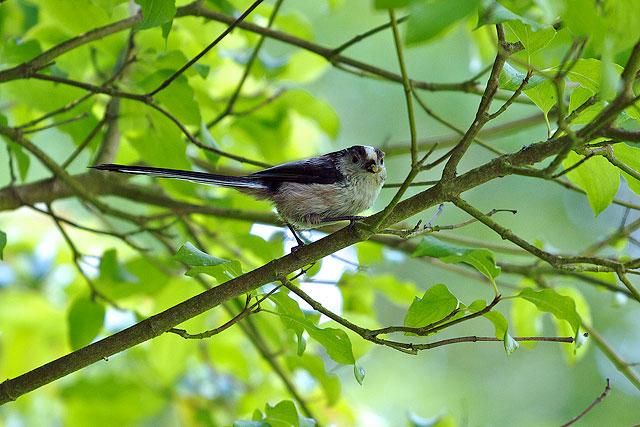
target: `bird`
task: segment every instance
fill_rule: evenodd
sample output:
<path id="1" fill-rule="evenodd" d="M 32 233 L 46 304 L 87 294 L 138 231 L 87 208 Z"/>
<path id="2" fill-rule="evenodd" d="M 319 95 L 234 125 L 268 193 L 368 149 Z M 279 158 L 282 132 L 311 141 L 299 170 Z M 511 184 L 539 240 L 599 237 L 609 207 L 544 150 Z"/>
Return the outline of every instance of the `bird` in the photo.
<path id="1" fill-rule="evenodd" d="M 114 164 L 101 164 L 90 167 L 103 171 L 176 179 L 217 186 L 230 187 L 259 199 L 269 200 L 292 233 L 298 244 L 297 248 L 305 244 L 295 230 L 314 228 L 318 226 L 348 220 L 351 226 L 362 217 L 357 215 L 372 206 L 378 196 L 387 176 L 384 160 L 385 153 L 380 149 L 363 145 L 356 145 L 350 147 L 318 156 L 282 164 L 242 176 L 231 176 L 201 172 L 142 166 L 133 166 Z"/>

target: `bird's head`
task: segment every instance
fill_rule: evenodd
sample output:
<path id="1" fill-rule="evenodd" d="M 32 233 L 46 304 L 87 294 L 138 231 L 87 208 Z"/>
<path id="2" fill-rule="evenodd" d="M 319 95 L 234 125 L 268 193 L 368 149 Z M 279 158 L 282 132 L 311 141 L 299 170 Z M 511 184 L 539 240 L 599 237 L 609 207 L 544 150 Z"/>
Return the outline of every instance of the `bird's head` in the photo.
<path id="1" fill-rule="evenodd" d="M 385 153 L 380 149 L 369 146 L 356 145 L 343 150 L 342 159 L 342 168 L 349 173 L 356 174 L 366 174 L 376 178 L 378 180 L 382 180 L 386 179 L 386 169 L 384 163 L 384 159 Z"/>

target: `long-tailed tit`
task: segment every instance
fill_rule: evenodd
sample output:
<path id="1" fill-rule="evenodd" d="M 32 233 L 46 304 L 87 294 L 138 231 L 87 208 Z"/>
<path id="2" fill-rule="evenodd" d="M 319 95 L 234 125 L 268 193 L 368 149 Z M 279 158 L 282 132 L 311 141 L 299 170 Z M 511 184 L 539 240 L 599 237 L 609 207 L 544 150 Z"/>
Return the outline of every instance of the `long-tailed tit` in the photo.
<path id="1" fill-rule="evenodd" d="M 267 199 L 271 201 L 294 235 L 299 245 L 304 244 L 296 234 L 294 228 L 311 228 L 323 223 L 360 219 L 356 215 L 372 206 L 378 195 L 386 178 L 386 170 L 384 164 L 384 151 L 368 146 L 353 146 L 342 150 L 303 160 L 286 163 L 244 176 L 230 176 L 198 172 L 139 166 L 129 166 L 113 164 L 102 164 L 94 167 L 101 170 L 163 177 L 234 188 L 259 199 Z"/>

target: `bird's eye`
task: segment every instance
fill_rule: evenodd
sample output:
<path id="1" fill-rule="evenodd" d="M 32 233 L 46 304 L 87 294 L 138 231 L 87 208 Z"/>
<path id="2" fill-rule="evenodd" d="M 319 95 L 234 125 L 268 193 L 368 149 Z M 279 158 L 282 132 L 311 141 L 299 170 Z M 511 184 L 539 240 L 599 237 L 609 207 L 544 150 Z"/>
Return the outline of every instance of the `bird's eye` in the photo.
<path id="1" fill-rule="evenodd" d="M 354 156 L 352 158 L 352 162 L 355 163 L 359 162 L 358 161 L 358 157 Z"/>
<path id="2" fill-rule="evenodd" d="M 383 165 L 384 163 L 384 158 L 381 158 L 380 160 L 380 164 Z"/>

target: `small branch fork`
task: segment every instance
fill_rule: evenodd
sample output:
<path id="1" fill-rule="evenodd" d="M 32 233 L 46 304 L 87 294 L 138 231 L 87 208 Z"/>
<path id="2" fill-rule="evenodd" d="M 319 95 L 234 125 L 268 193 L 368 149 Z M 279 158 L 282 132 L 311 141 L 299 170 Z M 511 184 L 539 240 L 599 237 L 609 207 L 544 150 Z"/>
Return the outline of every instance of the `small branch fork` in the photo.
<path id="1" fill-rule="evenodd" d="M 173 328 L 169 329 L 167 332 L 175 334 L 187 339 L 206 339 L 225 331 L 236 323 L 250 315 L 260 312 L 260 304 L 267 296 L 262 297 L 252 304 L 251 303 L 252 298 L 251 294 L 247 294 L 243 309 L 233 317 L 222 325 L 216 328 L 199 333 L 192 334 L 183 329 Z"/>

